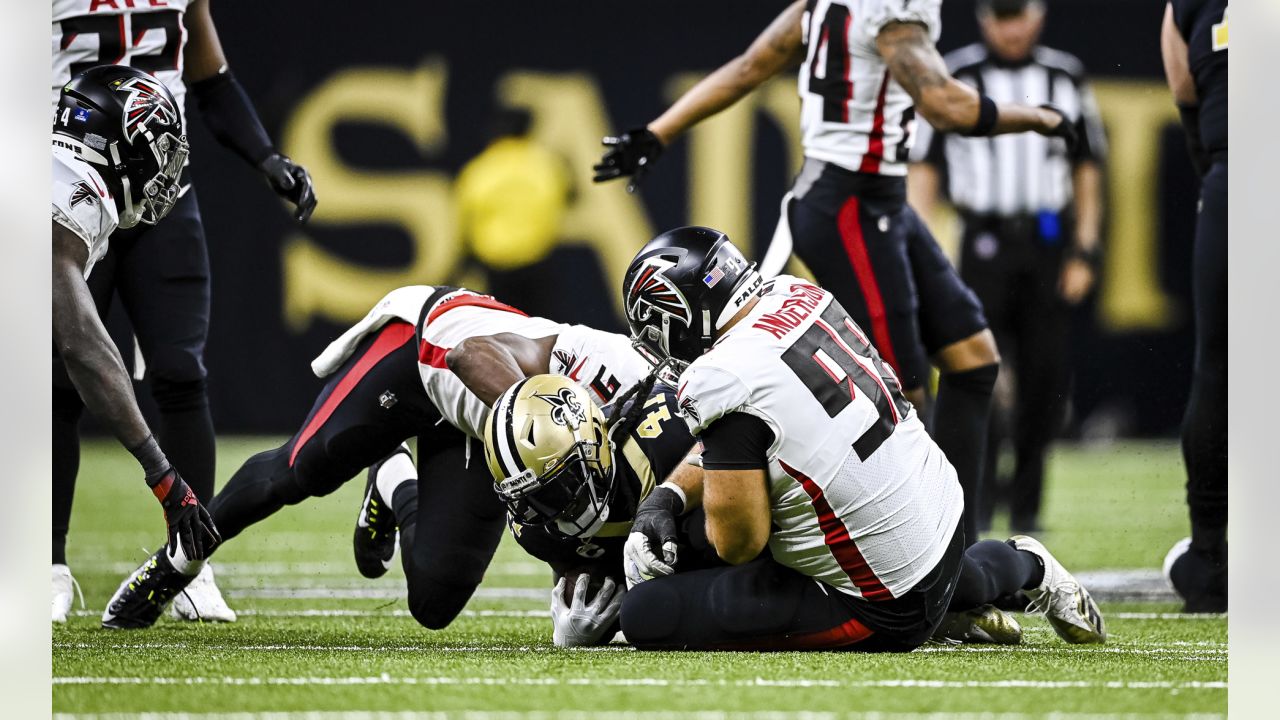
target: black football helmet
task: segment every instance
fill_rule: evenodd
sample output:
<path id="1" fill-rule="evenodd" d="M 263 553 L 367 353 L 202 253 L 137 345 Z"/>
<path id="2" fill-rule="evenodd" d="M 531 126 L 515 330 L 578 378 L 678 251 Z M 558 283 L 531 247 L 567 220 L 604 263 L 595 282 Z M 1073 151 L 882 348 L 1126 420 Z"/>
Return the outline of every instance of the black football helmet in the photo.
<path id="1" fill-rule="evenodd" d="M 757 294 L 763 283 L 754 263 L 749 263 L 724 233 L 707 227 L 688 226 L 674 229 L 657 236 L 641 249 L 630 264 L 624 278 L 624 305 L 633 341 L 639 351 L 655 364 L 672 363 L 677 372 L 710 349 L 725 324 Z"/>
<path id="2" fill-rule="evenodd" d="M 78 158 L 92 165 L 108 184 L 117 205 L 120 228 L 130 228 L 139 223 L 154 224 L 166 215 L 177 201 L 179 193 L 179 178 L 189 152 L 180 110 L 170 91 L 152 75 L 132 67 L 117 65 L 103 65 L 90 68 L 75 76 L 62 90 L 53 123 L 53 144 L 76 152 Z"/>

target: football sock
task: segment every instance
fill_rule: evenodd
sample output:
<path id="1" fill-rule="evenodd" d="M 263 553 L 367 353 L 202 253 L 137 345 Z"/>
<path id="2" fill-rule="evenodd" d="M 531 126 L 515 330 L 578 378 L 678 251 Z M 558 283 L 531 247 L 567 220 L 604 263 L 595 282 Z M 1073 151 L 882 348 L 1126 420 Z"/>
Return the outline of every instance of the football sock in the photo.
<path id="1" fill-rule="evenodd" d="M 202 503 L 208 503 L 214 495 L 216 452 L 215 434 L 207 397 L 205 381 L 173 382 L 154 377 L 152 394 L 160 412 L 159 432 L 157 438 L 170 461 L 179 471 Z"/>
<path id="2" fill-rule="evenodd" d="M 395 505 L 394 499 L 399 488 L 405 484 L 414 485 L 416 494 L 417 469 L 409 454 L 402 452 L 395 452 L 379 466 L 376 481 L 377 490 L 385 502 L 391 503 L 394 511 Z"/>
<path id="3" fill-rule="evenodd" d="M 956 587 L 949 609 L 959 611 L 971 609 L 992 602 L 1002 596 L 1014 594 L 1020 590 L 1036 588 L 1042 581 L 1044 570 L 1040 560 L 1032 553 L 1017 549 L 1007 543 L 996 540 L 986 540 L 974 544 L 966 549 Z"/>
<path id="4" fill-rule="evenodd" d="M 80 461 L 80 449 L 78 425 L 83 409 L 83 405 L 76 390 L 54 387 L 52 393 L 52 447 L 53 451 L 52 468 L 52 564 L 66 564 L 65 546 L 72 509 L 74 492 Z"/>
<path id="5" fill-rule="evenodd" d="M 1207 372 L 1198 364 L 1183 428 L 1182 445 L 1188 478 L 1186 488 L 1191 521 L 1192 548 L 1214 557 L 1225 556 L 1228 500 L 1226 473 L 1227 438 L 1226 433 L 1226 412 L 1227 402 L 1225 377 L 1213 372 Z"/>
<path id="6" fill-rule="evenodd" d="M 977 520 L 992 393 L 999 369 L 998 364 L 992 364 L 966 371 L 942 374 L 939 382 L 932 433 L 936 442 L 955 469 L 963 491 L 965 507 L 963 521 L 966 542 L 971 544 L 979 538 Z"/>

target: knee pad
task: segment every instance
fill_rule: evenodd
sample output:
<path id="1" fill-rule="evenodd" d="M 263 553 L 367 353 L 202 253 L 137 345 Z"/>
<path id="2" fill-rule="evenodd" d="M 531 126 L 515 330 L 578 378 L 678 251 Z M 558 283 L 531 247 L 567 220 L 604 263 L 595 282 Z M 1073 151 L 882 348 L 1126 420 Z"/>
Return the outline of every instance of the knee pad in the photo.
<path id="1" fill-rule="evenodd" d="M 430 578 L 415 578 L 411 575 L 408 579 L 408 604 L 411 615 L 424 627 L 434 630 L 444 629 L 458 616 L 474 593 L 478 583 L 468 584 L 454 584 L 439 582 Z"/>
<path id="2" fill-rule="evenodd" d="M 625 594 L 620 612 L 621 627 L 628 641 L 637 648 L 661 646 L 669 638 L 676 634 L 681 622 L 682 609 L 680 593 L 669 578 L 657 578 L 635 586 Z"/>
<path id="3" fill-rule="evenodd" d="M 945 373 L 940 376 L 940 384 L 946 384 L 952 388 L 988 395 L 992 393 L 998 377 L 1000 367 L 998 362 L 963 371 Z"/>
<path id="4" fill-rule="evenodd" d="M 54 419 L 72 424 L 77 424 L 84 410 L 84 404 L 77 391 L 73 389 L 60 388 L 55 386 L 52 391 L 52 414 Z"/>
<path id="5" fill-rule="evenodd" d="M 144 355 L 147 375 L 154 386 L 171 385 L 181 385 L 198 382 L 202 391 L 207 372 L 203 361 L 202 352 L 180 347 L 167 346 L 157 348 L 150 354 Z"/>
<path id="6" fill-rule="evenodd" d="M 158 374 L 152 377 L 152 395 L 161 411 L 179 411 L 200 409 L 208 406 L 207 383 L 204 377 L 192 380 L 173 380 L 165 376 Z"/>

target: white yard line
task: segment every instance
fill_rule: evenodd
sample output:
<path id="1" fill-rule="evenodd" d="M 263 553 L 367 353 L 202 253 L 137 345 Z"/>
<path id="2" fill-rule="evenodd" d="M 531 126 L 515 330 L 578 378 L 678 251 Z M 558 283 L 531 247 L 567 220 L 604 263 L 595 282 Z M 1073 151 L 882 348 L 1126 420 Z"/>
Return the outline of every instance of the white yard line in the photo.
<path id="1" fill-rule="evenodd" d="M 236 609 L 238 617 L 411 617 L 411 611 L 399 608 L 388 608 L 380 610 L 350 609 L 303 609 L 293 610 L 255 609 Z M 462 610 L 460 617 L 501 618 L 550 618 L 550 610 Z M 102 610 L 72 610 L 73 615 L 79 617 L 101 617 Z"/>
<path id="2" fill-rule="evenodd" d="M 381 685 L 457 686 L 532 686 L 792 688 L 847 688 L 972 689 L 1003 688 L 1048 689 L 1203 690 L 1223 690 L 1228 687 L 1226 681 L 1054 681 L 1015 679 L 988 681 L 963 681 L 908 679 L 891 679 L 860 681 L 840 680 L 776 679 L 728 680 L 665 678 L 580 678 L 461 677 L 455 676 L 395 677 L 385 673 L 377 676 L 215 677 L 56 676 L 51 679 L 54 685 L 142 685 L 323 686 Z"/>
<path id="3" fill-rule="evenodd" d="M 795 711 L 740 712 L 685 710 L 639 712 L 604 711 L 536 711 L 532 712 L 469 710 L 448 712 L 299 711 L 295 712 L 143 712 L 139 714 L 72 714 L 64 711 L 54 715 L 54 720 L 665 720 L 670 719 L 693 720 L 1027 720 L 1031 719 L 1048 720 L 1154 720 L 1169 719 L 1192 720 L 1220 720 L 1225 716 L 1212 714 L 1094 714 L 1090 712 L 1051 712 L 1047 715 L 1022 712 L 829 712 Z"/>

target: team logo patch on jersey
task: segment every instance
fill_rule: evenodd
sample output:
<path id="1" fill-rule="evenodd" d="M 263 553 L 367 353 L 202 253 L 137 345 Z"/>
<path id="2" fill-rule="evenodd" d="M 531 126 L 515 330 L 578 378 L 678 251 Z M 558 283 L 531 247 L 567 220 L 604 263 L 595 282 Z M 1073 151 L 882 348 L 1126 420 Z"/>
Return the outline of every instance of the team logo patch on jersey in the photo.
<path id="1" fill-rule="evenodd" d="M 85 181 L 79 181 L 73 186 L 73 190 L 69 200 L 69 208 L 73 208 L 80 204 L 85 203 L 92 204 L 96 202 L 95 192 Z"/>
<path id="2" fill-rule="evenodd" d="M 640 321 L 646 320 L 651 312 L 656 310 L 679 319 L 687 326 L 692 323 L 692 311 L 686 299 L 676 286 L 666 277 L 665 272 L 676 264 L 662 257 L 652 257 L 645 261 L 627 293 L 627 310 L 630 317 Z"/>
<path id="3" fill-rule="evenodd" d="M 700 416 L 692 397 L 687 396 L 680 398 L 678 406 L 680 414 L 693 420 L 697 423 L 701 422 Z"/>
<path id="4" fill-rule="evenodd" d="M 535 396 L 543 400 L 552 406 L 551 417 L 552 421 L 560 425 L 576 429 L 587 421 L 587 413 L 571 388 L 563 388 L 553 394 L 535 394 Z"/>
<path id="5" fill-rule="evenodd" d="M 131 142 L 154 119 L 169 125 L 177 125 L 178 115 L 176 108 L 164 95 L 156 84 L 147 79 L 134 77 L 125 80 L 116 87 L 118 91 L 130 93 L 124 105 L 123 128 L 127 139 Z"/>
<path id="6" fill-rule="evenodd" d="M 577 356 L 573 353 L 567 350 L 560 349 L 552 351 L 552 364 L 550 368 L 554 374 L 565 374 L 569 373 L 577 362 Z"/>

